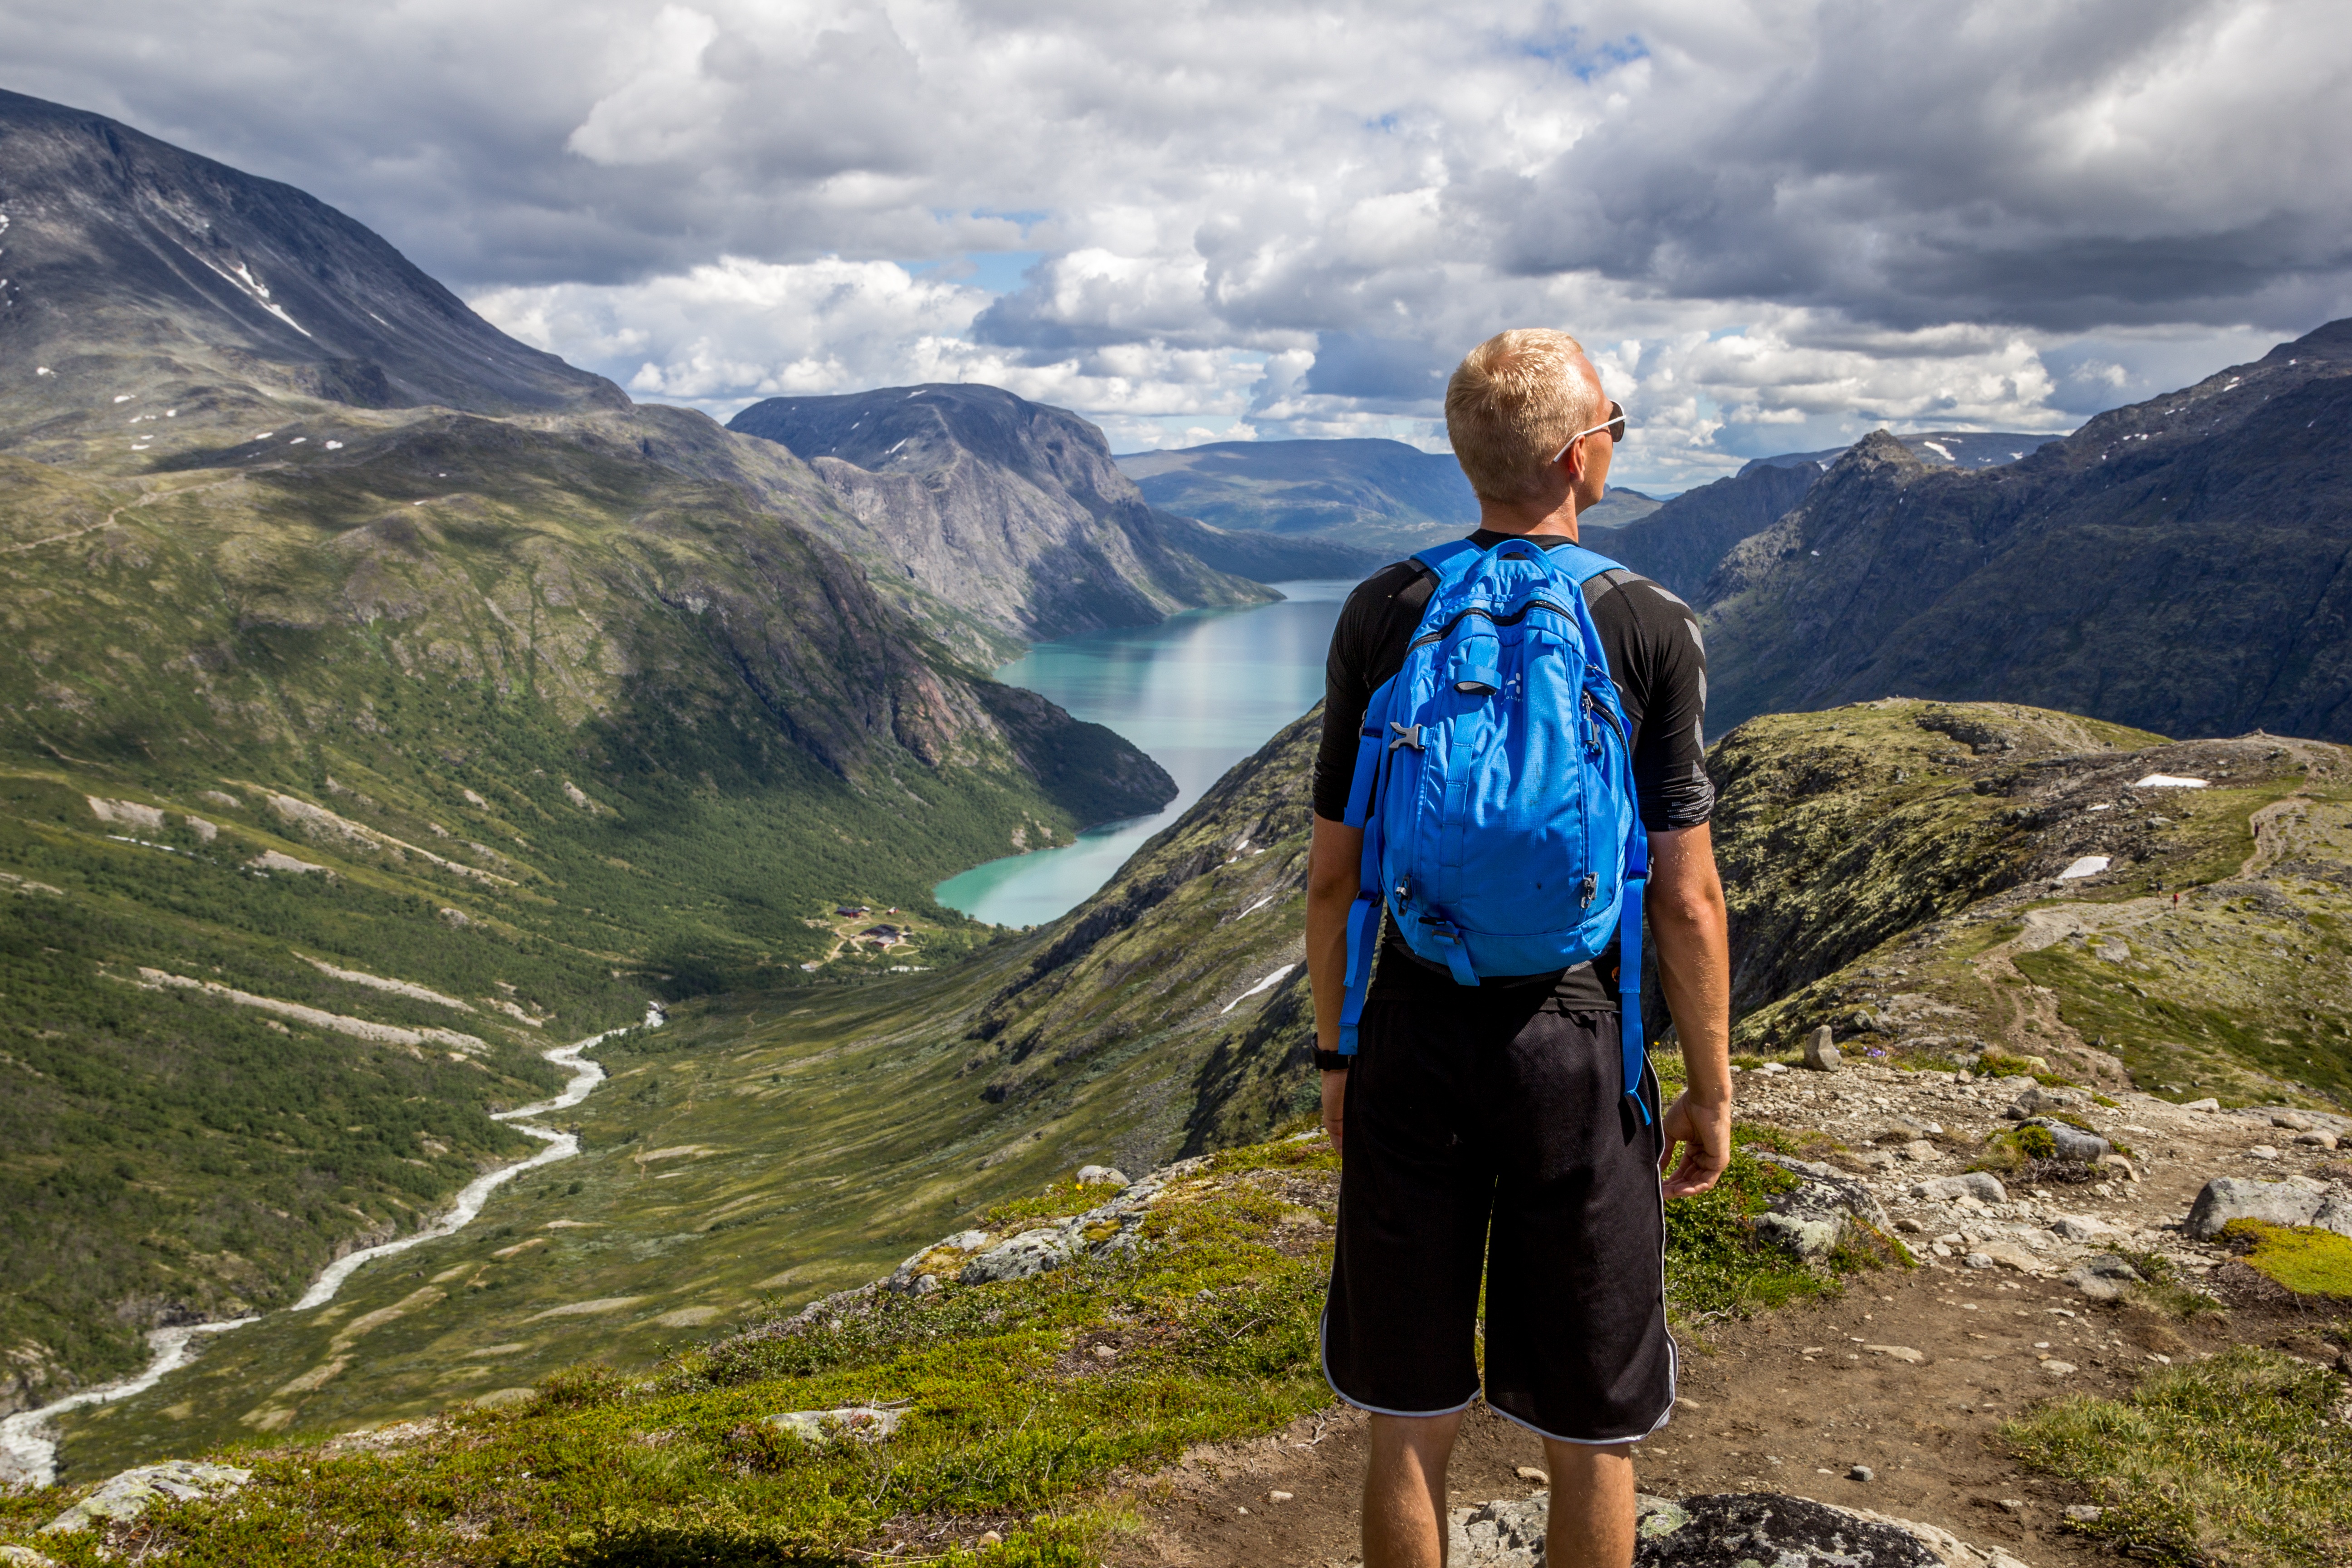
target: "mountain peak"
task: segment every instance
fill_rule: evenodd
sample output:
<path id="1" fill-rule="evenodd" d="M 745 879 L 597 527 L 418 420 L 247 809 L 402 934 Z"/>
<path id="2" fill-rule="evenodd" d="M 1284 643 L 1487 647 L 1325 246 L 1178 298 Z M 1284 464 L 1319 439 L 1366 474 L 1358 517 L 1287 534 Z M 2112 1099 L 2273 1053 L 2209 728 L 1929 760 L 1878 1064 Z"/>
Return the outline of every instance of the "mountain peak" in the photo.
<path id="1" fill-rule="evenodd" d="M 112 426 L 115 402 L 163 397 L 239 425 L 285 395 L 373 407 L 434 405 L 491 415 L 628 405 L 613 384 L 506 336 L 364 226 L 296 188 L 235 170 L 92 112 L 0 91 L 0 228 L 9 258 L 0 292 L 0 429 L 48 441 L 87 437 Z"/>
<path id="2" fill-rule="evenodd" d="M 2277 346 L 2258 363 L 2267 364 L 2303 358 L 2332 360 L 2352 359 L 2352 317 L 2328 322 L 2295 340 Z"/>

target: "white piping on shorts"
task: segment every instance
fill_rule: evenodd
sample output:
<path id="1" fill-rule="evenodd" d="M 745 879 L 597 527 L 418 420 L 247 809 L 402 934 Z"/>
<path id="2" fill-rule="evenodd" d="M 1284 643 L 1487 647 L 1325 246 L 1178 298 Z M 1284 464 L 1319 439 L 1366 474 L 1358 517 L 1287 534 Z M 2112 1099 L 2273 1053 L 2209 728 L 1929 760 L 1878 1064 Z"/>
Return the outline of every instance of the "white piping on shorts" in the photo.
<path id="1" fill-rule="evenodd" d="M 1332 1375 L 1328 1362 L 1328 1303 L 1318 1321 L 1318 1363 L 1328 1384 L 1338 1398 L 1345 1405 L 1371 1414 L 1409 1418 L 1431 1418 L 1460 1414 L 1478 1400 L 1480 1391 L 1475 1385 L 1470 1394 L 1458 1405 L 1444 1409 L 1425 1411 L 1402 1411 L 1371 1405 L 1351 1396 L 1339 1388 Z"/>

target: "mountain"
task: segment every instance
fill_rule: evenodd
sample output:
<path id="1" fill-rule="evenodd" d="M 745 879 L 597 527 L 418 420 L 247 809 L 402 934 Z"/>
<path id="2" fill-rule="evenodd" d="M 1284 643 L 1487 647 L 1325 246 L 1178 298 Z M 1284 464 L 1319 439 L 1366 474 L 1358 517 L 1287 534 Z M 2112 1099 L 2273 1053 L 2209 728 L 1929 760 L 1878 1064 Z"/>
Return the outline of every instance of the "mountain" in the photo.
<path id="1" fill-rule="evenodd" d="M 63 1460 L 72 1479 L 268 1432 L 314 1434 L 428 1415 L 461 1394 L 505 1398 L 591 1359 L 625 1375 L 656 1365 L 684 1339 L 750 1326 L 761 1344 L 793 1309 L 861 1284 L 966 1224 L 1005 1236 L 1091 1205 L 1066 1173 L 1098 1162 L 1136 1173 L 1177 1156 L 1228 1150 L 1297 1121 L 1316 1102 L 1302 949 L 1307 780 L 1320 714 L 1310 712 L 1242 763 L 1082 908 L 1034 932 L 997 939 L 958 963 L 848 987 L 746 989 L 682 1001 L 665 1028 L 630 1031 L 595 1052 L 614 1077 L 571 1113 L 583 1152 L 509 1188 L 475 1227 L 354 1277 L 328 1310 L 281 1313 L 215 1342 L 197 1366 L 121 1405 L 67 1417 Z M 1828 1024 L 1851 1058 L 2008 1073 L 2000 1058 L 2036 1056 L 2078 1081 L 2189 1099 L 2328 1107 L 2352 1092 L 2352 954 L 2331 911 L 2352 871 L 2352 755 L 2342 747 L 2261 737 L 2182 743 L 2066 714 L 2005 705 L 1893 700 L 1753 721 L 1716 745 L 1717 840 L 1732 910 L 1737 1051 L 1752 1067 Z M 2155 773 L 2207 779 L 2204 789 L 2143 784 Z M 2089 856 L 2106 865 L 2062 880 Z"/>
<path id="2" fill-rule="evenodd" d="M 815 987 L 908 963 L 842 931 L 836 906 L 900 906 L 924 965 L 943 964 L 989 934 L 929 898 L 939 879 L 986 859 L 1165 804 L 1173 782 L 1118 735 L 976 672 L 839 546 L 863 527 L 792 453 L 684 410 L 633 406 L 608 384 L 500 336 L 363 228 L 317 203 L 91 116 L 14 97 L 0 101 L 8 300 L 0 320 L 0 988 L 11 1004 L 0 1026 L 0 1407 L 17 1408 L 139 1362 L 142 1329 L 278 1307 L 340 1251 L 415 1229 L 484 1165 L 532 1145 L 485 1114 L 554 1088 L 547 1047 L 642 1018 L 647 1005 L 751 984 Z"/>
<path id="3" fill-rule="evenodd" d="M 1694 605 L 1702 604 L 1704 588 L 1724 554 L 1741 541 L 1769 527 L 1805 496 L 1822 471 L 1810 461 L 1789 465 L 1763 461 L 1750 463 L 1736 476 L 1724 478 L 1675 497 L 1630 524 L 1584 541 L 1593 548 L 1658 582 Z"/>
<path id="4" fill-rule="evenodd" d="M 837 544 L 876 564 L 877 581 L 908 584 L 958 614 L 933 626 L 945 639 L 980 653 L 986 639 L 1044 640 L 1107 627 L 1153 624 L 1181 608 L 1268 602 L 1274 595 L 1260 584 L 1211 567 L 1177 542 L 1183 531 L 1162 522 L 1113 462 L 1101 430 L 1077 416 L 983 384 L 928 384 L 841 395 L 768 398 L 738 413 L 728 428 L 787 447 L 831 488 L 850 527 L 833 531 Z"/>
<path id="5" fill-rule="evenodd" d="M 2352 737 L 2351 477 L 2339 437 L 2352 418 L 2352 321 L 2337 321 L 2182 391 L 2105 414 L 2019 461 L 1973 471 L 1923 463 L 1906 445 L 1879 432 L 1849 449 L 1787 517 L 1731 550 L 1708 587 L 1713 711 L 1727 727 L 1750 715 L 1888 694 L 2030 701 L 2173 735 L 2231 734 L 2257 729 L 2329 739 Z"/>
<path id="6" fill-rule="evenodd" d="M 627 408 L 629 400 L 610 383 L 506 337 L 364 226 L 295 188 L 245 174 L 94 114 L 0 91 L 0 451 L 121 468 L 168 408 L 176 421 L 265 428 L 282 399 L 320 401 L 377 410 L 431 405 L 484 415 Z"/>
<path id="7" fill-rule="evenodd" d="M 1997 467 L 2022 459 L 2057 437 L 2043 434 L 1990 432 L 1924 432 L 1903 434 L 1895 437 L 1926 464 L 1970 469 Z M 1809 465 L 1824 470 L 1849 448 L 1843 447 L 1811 452 L 1780 454 L 1752 459 L 1739 470 L 1742 477 L 1761 466 L 1791 467 Z"/>
<path id="8" fill-rule="evenodd" d="M 1358 439 L 1210 443 L 1181 449 L 1123 455 L 1117 462 L 1151 505 L 1230 531 L 1324 536 L 1393 557 L 1468 531 L 1479 516 L 1475 498 L 1451 454 L 1430 454 L 1393 439 Z"/>

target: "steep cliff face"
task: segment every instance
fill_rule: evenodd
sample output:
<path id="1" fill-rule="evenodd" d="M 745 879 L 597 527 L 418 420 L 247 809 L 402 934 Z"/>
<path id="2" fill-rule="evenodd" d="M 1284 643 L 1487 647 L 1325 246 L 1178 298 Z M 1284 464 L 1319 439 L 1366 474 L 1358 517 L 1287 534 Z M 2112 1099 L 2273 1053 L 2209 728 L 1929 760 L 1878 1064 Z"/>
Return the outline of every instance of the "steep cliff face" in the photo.
<path id="1" fill-rule="evenodd" d="M 2231 734 L 2257 728 L 2329 739 L 2352 736 L 2352 490 L 2341 433 L 2352 423 L 2352 322 L 2336 322 L 2183 391 L 2107 414 L 2017 462 L 1973 472 L 1929 466 L 1883 433 L 1851 448 L 1789 516 L 1733 549 L 1708 586 L 1714 713 L 1728 725 L 1754 714 L 1890 693 L 2035 702 L 2175 735 Z"/>
<path id="2" fill-rule="evenodd" d="M 1100 430 L 1076 416 L 985 385 L 934 384 L 838 396 L 770 399 L 743 410 L 728 427 L 788 447 L 832 488 L 850 525 L 833 534 L 841 546 L 877 564 L 877 580 L 910 583 L 989 635 L 1040 641 L 1109 626 L 1150 625 L 1184 608 L 1268 602 L 1270 589 L 1208 566 L 1156 523 L 1150 508 L 1113 462 Z M 970 627 L 934 617 L 939 634 L 977 650 Z"/>

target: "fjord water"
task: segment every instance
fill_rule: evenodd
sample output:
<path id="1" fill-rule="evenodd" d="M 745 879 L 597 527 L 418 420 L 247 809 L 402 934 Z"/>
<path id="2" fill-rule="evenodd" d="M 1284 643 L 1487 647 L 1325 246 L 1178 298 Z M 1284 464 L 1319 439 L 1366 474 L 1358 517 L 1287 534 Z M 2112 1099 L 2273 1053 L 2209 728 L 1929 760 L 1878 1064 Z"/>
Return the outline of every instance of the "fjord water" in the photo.
<path id="1" fill-rule="evenodd" d="M 1274 584 L 1286 597 L 1277 604 L 1239 609 L 1188 611 L 1150 627 L 1119 629 L 1034 647 L 1022 658 L 997 670 L 997 679 L 1040 692 L 1078 718 L 1104 724 L 1136 744 L 1169 770 L 1181 792 L 1161 812 L 1089 829 L 1072 845 L 992 860 L 938 885 L 940 901 L 982 921 L 1014 927 L 1043 923 L 1074 908 L 1104 884 L 1136 849 L 1192 805 L 1223 773 L 1321 698 L 1326 647 L 1351 581 L 1311 580 Z"/>

